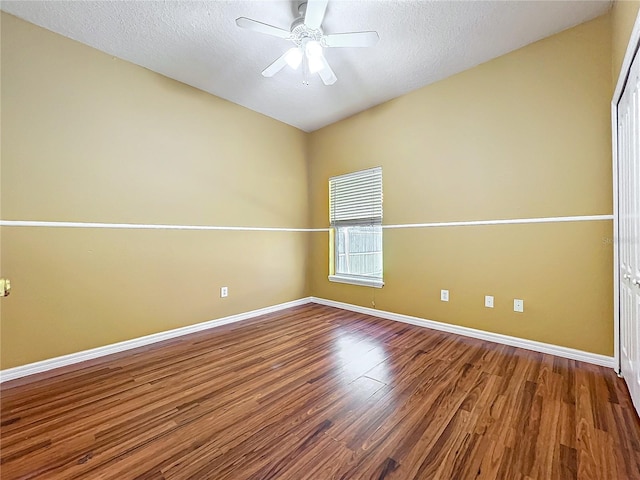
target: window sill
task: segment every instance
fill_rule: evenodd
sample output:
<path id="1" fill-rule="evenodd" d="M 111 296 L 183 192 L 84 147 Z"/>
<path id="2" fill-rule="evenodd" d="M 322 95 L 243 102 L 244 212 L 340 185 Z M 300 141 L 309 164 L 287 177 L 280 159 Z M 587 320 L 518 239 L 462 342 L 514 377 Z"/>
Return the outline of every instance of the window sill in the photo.
<path id="1" fill-rule="evenodd" d="M 328 279 L 332 282 L 342 283 L 377 288 L 383 288 L 384 284 L 383 280 L 379 279 L 368 278 L 358 277 L 340 276 L 336 275 L 329 275 Z"/>

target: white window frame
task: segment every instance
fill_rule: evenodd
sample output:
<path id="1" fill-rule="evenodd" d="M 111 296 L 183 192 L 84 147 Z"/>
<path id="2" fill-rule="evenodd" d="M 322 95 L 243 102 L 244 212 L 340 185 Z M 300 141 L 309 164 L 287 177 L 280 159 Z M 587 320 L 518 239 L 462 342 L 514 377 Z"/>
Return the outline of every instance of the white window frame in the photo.
<path id="1" fill-rule="evenodd" d="M 332 232 L 330 238 L 330 258 L 332 259 L 330 267 L 329 281 L 333 282 L 378 288 L 382 288 L 384 284 L 383 278 L 384 270 L 382 270 L 380 278 L 364 275 L 337 273 L 339 256 L 337 250 L 337 236 L 339 227 L 360 226 L 379 226 L 382 234 L 382 167 L 377 167 L 369 169 L 329 178 L 329 213 Z M 346 190 L 350 191 L 348 195 L 342 194 Z M 379 252 L 383 259 L 383 251 Z"/>

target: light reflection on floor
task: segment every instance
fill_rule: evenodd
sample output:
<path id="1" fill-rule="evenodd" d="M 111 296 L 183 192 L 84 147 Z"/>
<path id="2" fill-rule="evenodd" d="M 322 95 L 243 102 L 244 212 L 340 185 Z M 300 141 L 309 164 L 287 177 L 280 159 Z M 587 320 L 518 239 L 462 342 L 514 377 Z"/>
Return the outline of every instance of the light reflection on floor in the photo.
<path id="1" fill-rule="evenodd" d="M 385 345 L 380 342 L 362 335 L 356 335 L 352 333 L 341 333 L 336 340 L 335 358 L 337 366 L 342 369 L 344 383 L 350 383 L 364 375 L 381 383 L 387 383 L 391 380 L 390 375 L 388 361 L 390 358 Z"/>

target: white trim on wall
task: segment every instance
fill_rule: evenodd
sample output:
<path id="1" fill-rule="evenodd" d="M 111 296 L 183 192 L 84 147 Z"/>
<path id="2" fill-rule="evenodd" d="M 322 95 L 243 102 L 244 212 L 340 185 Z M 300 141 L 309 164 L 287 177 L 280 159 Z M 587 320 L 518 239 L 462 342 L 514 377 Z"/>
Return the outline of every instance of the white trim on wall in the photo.
<path id="1" fill-rule="evenodd" d="M 269 227 L 223 226 L 195 225 L 145 224 L 89 222 L 43 221 L 17 220 L 0 220 L 0 226 L 7 227 L 81 228 L 126 229 L 175 230 L 231 231 L 270 231 L 293 232 L 328 232 L 330 228 L 303 228 Z M 587 215 L 583 216 L 543 217 L 534 218 L 504 219 L 464 221 L 397 224 L 382 225 L 382 229 L 431 228 L 469 226 L 524 224 L 553 223 L 595 221 L 603 221 L 614 220 L 614 215 Z"/>
<path id="2" fill-rule="evenodd" d="M 480 330 L 421 318 L 417 317 L 359 306 L 311 296 L 311 302 L 319 304 L 374 316 L 386 319 L 464 336 L 534 351 L 611 368 L 615 366 L 614 357 L 607 356 L 561 346 Z"/>
<path id="3" fill-rule="evenodd" d="M 617 141 L 617 106 L 612 103 L 611 107 L 612 123 L 612 150 L 613 148 L 612 161 L 613 193 L 613 207 L 614 211 L 613 228 L 613 283 L 614 317 L 613 321 L 614 327 L 614 349 L 615 367 L 616 373 L 621 374 L 620 339 L 620 316 L 619 293 L 619 250 L 617 246 L 618 238 L 618 178 Z"/>
<path id="4" fill-rule="evenodd" d="M 0 383 L 70 365 L 120 352 L 144 346 L 204 330 L 210 329 L 290 308 L 310 303 L 310 296 L 296 300 L 246 312 L 170 330 L 87 350 L 82 351 L 0 371 Z"/>
<path id="5" fill-rule="evenodd" d="M 471 221 L 437 222 L 427 223 L 411 224 L 383 225 L 382 229 L 418 228 L 445 227 L 470 226 L 499 225 L 522 224 L 552 223 L 571 222 L 594 221 L 604 221 L 613 219 L 613 215 L 592 215 L 590 216 L 575 216 L 553 217 L 528 218 L 516 219 L 479 220 Z"/>
<path id="6" fill-rule="evenodd" d="M 553 355 L 611 368 L 615 367 L 614 357 L 606 356 L 565 347 L 454 325 L 386 311 L 374 309 L 316 297 L 305 297 L 297 300 L 179 328 L 62 356 L 0 371 L 0 383 L 105 356 L 144 346 L 201 331 L 214 328 L 305 304 L 312 303 L 328 306 L 436 330 Z"/>
<path id="7" fill-rule="evenodd" d="M 231 231 L 267 231 L 300 232 L 329 231 L 327 229 L 292 228 L 282 227 L 255 227 L 233 226 L 182 225 L 152 224 L 107 223 L 95 222 L 75 222 L 41 221 L 26 221 L 0 220 L 0 226 L 13 227 L 36 227 L 59 228 L 86 228 L 119 229 L 140 229 L 163 230 L 202 230 Z"/>
<path id="8" fill-rule="evenodd" d="M 620 314 L 619 295 L 620 281 L 619 274 L 620 270 L 618 244 L 619 213 L 618 208 L 618 147 L 617 143 L 618 133 L 618 112 L 617 107 L 622 95 L 629 73 L 632 62 L 636 53 L 640 47 L 640 10 L 636 18 L 618 77 L 611 103 L 612 156 L 613 198 L 613 241 L 614 253 L 613 257 L 614 315 L 614 346 L 615 370 L 621 376 L 620 335 Z"/>

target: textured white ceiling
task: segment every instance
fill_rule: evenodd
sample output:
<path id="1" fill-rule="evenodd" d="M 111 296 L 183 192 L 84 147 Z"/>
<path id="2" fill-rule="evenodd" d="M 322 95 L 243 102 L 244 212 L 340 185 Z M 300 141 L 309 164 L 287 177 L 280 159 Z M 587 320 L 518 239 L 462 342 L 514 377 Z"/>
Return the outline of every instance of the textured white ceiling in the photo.
<path id="1" fill-rule="evenodd" d="M 373 48 L 326 49 L 325 55 L 339 79 L 333 86 L 324 86 L 316 75 L 309 86 L 302 85 L 300 73 L 286 68 L 271 79 L 262 77 L 261 71 L 292 45 L 288 41 L 237 28 L 235 18 L 243 16 L 288 29 L 297 11 L 297 1 L 282 0 L 246 1 L 3 1 L 1 9 L 35 24 L 307 131 L 311 131 L 436 81 L 603 14 L 610 8 L 610 1 L 435 1 L 330 0 L 323 27 L 326 34 L 376 29 L 380 36 L 380 42 Z"/>

